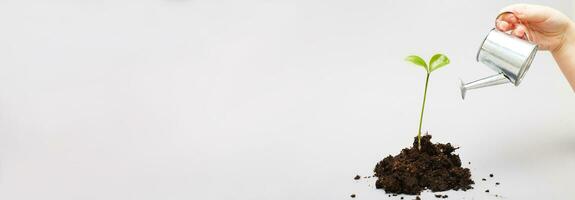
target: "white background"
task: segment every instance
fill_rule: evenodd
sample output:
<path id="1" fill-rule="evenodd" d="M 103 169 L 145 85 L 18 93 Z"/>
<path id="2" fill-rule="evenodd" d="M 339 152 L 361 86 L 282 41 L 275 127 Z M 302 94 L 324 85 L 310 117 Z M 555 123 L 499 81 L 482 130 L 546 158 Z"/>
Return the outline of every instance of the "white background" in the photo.
<path id="1" fill-rule="evenodd" d="M 0 200 L 50 200 L 199 199 L 203 200 L 246 199 L 348 199 L 351 193 L 358 194 L 357 199 L 395 199 L 373 188 L 374 179 L 353 181 L 354 174 L 369 175 L 377 161 L 408 146 L 416 133 L 424 82 L 424 71 L 403 61 L 405 55 L 418 54 L 428 58 L 438 51 L 446 54 L 453 60 L 450 65 L 432 74 L 424 125 L 437 142 L 451 142 L 462 147 L 459 151 L 464 162 L 470 161 L 476 189 L 466 192 L 447 192 L 451 199 L 496 199 L 494 193 L 509 199 L 574 199 L 575 159 L 575 97 L 548 52 L 539 52 L 521 87 L 501 86 L 469 92 L 468 99 L 462 102 L 458 89 L 459 78 L 468 81 L 490 75 L 491 71 L 474 60 L 479 43 L 492 27 L 493 19 L 500 9 L 513 1 L 465 1 L 457 0 L 397 1 L 393 0 L 349 1 L 291 0 L 287 1 L 152 0 L 48 1 L 2 0 L 0 6 Z M 546 4 L 571 15 L 574 5 L 571 1 L 540 0 Z M 491 172 L 496 178 L 481 182 Z M 425 191 L 422 197 L 429 199 L 433 195 Z"/>

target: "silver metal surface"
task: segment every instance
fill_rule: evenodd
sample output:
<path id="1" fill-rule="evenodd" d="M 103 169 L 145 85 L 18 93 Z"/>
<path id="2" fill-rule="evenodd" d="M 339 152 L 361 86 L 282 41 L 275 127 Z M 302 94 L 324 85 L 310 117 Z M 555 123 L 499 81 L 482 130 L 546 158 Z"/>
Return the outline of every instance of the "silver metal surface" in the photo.
<path id="1" fill-rule="evenodd" d="M 467 84 L 462 84 L 461 89 L 463 99 L 467 90 L 485 87 L 507 83 L 511 83 L 517 86 L 520 84 L 530 66 L 537 51 L 537 45 L 530 42 L 495 29 L 492 29 L 482 43 L 476 57 L 477 61 L 489 67 L 498 74 L 474 81 Z"/>
<path id="2" fill-rule="evenodd" d="M 488 77 L 471 82 L 464 84 L 462 80 L 461 82 L 460 89 L 461 91 L 462 99 L 465 99 L 466 92 L 469 90 L 474 89 L 492 86 L 496 85 L 505 84 L 510 82 L 508 78 L 504 75 L 500 73 Z"/>

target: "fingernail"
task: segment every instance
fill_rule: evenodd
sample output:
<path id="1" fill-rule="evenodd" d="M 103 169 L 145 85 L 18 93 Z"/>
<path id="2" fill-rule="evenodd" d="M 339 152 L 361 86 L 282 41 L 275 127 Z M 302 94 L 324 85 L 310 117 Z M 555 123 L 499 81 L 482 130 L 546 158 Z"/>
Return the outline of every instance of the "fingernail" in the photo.
<path id="1" fill-rule="evenodd" d="M 516 29 L 518 30 L 514 31 L 516 36 L 521 38 L 522 37 L 524 36 L 524 30 L 520 29 Z"/>
<path id="2" fill-rule="evenodd" d="M 506 29 L 508 25 L 508 23 L 504 21 L 499 21 L 498 23 L 497 21 L 497 26 L 501 29 Z"/>

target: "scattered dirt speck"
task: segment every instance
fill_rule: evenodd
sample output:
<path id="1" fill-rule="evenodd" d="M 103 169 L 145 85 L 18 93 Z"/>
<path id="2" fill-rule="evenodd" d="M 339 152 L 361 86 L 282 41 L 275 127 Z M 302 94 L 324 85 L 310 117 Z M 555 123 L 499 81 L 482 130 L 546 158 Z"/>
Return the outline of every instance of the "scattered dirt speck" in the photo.
<path id="1" fill-rule="evenodd" d="M 351 198 L 355 198 L 357 196 L 355 194 L 351 194 L 350 196 Z"/>
<path id="2" fill-rule="evenodd" d="M 354 178 L 354 180 L 359 180 L 361 177 L 362 176 L 356 175 Z"/>

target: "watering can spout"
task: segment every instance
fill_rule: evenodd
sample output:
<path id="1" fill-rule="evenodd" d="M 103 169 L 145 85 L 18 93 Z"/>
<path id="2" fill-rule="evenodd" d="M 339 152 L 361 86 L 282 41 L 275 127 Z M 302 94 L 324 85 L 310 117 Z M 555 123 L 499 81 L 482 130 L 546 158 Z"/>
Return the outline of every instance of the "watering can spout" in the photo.
<path id="1" fill-rule="evenodd" d="M 491 76 L 467 83 L 464 83 L 462 80 L 460 87 L 462 99 L 465 99 L 466 94 L 468 90 L 481 88 L 493 86 L 507 83 L 511 83 L 509 79 L 502 73 L 500 73 Z"/>

